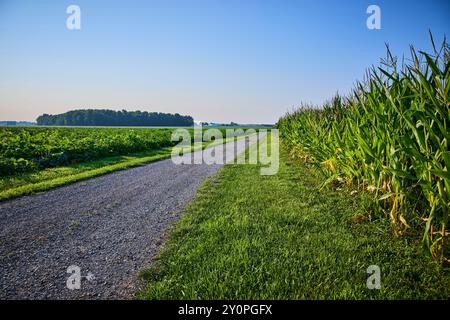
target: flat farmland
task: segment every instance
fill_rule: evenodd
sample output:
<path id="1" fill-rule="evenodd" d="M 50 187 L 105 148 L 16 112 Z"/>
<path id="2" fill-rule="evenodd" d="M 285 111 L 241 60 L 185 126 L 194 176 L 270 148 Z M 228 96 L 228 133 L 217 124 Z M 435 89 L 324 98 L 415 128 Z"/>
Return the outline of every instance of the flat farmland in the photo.
<path id="1" fill-rule="evenodd" d="M 171 149 L 179 142 L 171 140 L 171 136 L 176 127 L 40 127 L 0 127 L 0 201 L 45 190 L 114 171 L 137 166 L 170 157 Z M 226 130 L 234 127 L 215 127 L 225 135 Z M 193 137 L 194 127 L 185 127 Z M 201 147 L 206 147 L 209 142 L 203 142 Z M 251 127 L 238 127 L 245 130 Z"/>

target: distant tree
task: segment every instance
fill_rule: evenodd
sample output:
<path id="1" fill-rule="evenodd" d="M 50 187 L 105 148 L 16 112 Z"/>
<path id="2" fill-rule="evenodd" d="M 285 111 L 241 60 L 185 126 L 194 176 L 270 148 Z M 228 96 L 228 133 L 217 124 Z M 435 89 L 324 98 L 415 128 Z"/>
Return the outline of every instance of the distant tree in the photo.
<path id="1" fill-rule="evenodd" d="M 36 119 L 38 125 L 45 125 L 50 126 L 54 125 L 71 126 L 192 126 L 194 123 L 192 116 L 184 116 L 177 113 L 175 114 L 153 112 L 129 111 L 124 110 L 118 111 L 103 109 L 82 109 L 78 110 L 74 110 L 61 114 L 55 115 L 43 114 Z"/>

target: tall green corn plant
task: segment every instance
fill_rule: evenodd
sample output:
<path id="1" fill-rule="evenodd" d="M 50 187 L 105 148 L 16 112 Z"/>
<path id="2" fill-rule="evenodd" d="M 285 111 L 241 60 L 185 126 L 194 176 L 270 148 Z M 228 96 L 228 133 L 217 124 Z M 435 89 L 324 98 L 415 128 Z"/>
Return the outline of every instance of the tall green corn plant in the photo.
<path id="1" fill-rule="evenodd" d="M 377 210 L 390 218 L 395 228 L 396 232 L 400 234 L 412 227 L 417 229 L 425 220 L 423 241 L 435 258 L 444 256 L 445 240 L 448 234 L 449 198 L 449 180 L 450 156 L 448 147 L 449 135 L 449 94 L 450 90 L 449 71 L 449 50 L 445 40 L 438 51 L 431 36 L 434 50 L 433 54 L 411 50 L 412 62 L 398 68 L 396 58 L 388 51 L 387 57 L 379 68 L 371 68 L 364 83 L 358 82 L 353 93 L 347 99 L 337 96 L 321 108 L 303 107 L 282 117 L 277 124 L 282 137 L 290 145 L 311 155 L 312 159 L 320 165 L 331 178 L 340 178 L 360 188 L 373 192 L 378 205 Z"/>

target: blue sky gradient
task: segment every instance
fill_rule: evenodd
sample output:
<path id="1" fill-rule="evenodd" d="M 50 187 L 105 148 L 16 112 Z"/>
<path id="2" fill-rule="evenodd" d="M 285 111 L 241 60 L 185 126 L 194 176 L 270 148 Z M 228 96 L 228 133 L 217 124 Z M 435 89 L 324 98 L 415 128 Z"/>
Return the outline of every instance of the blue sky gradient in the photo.
<path id="1" fill-rule="evenodd" d="M 428 29 L 432 30 L 436 39 L 441 40 L 444 34 L 450 35 L 450 1 L 429 0 L 425 1 L 267 1 L 245 0 L 123 1 L 90 1 L 82 0 L 62 1 L 0 0 L 0 120 L 33 120 L 42 113 L 59 113 L 76 108 L 103 108 L 173 112 L 192 115 L 196 120 L 221 122 L 260 123 L 274 123 L 282 114 L 303 102 L 320 104 L 338 91 L 343 94 L 349 92 L 355 81 L 362 78 L 366 69 L 385 56 L 385 42 L 389 43 L 394 54 L 408 53 L 409 44 L 424 50 L 430 49 Z M 81 30 L 67 30 L 66 25 L 66 9 L 71 3 L 81 7 Z M 371 3 L 381 7 L 381 30 L 366 29 L 366 9 Z"/>

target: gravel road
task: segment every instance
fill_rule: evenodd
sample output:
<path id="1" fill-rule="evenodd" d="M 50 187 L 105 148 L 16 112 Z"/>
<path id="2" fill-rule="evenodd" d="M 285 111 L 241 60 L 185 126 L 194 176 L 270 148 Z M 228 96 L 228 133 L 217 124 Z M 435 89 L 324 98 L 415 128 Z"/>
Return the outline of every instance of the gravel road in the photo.
<path id="1" fill-rule="evenodd" d="M 138 273 L 141 268 L 148 266 L 164 241 L 168 227 L 179 218 L 185 206 L 192 198 L 203 179 L 217 172 L 221 165 L 193 164 L 175 165 L 170 158 L 139 167 L 121 171 L 51 190 L 47 192 L 0 203 L 0 299 L 126 299 L 132 297 L 139 287 Z M 68 289 L 66 282 L 71 275 L 66 272 L 69 266 L 79 266 L 82 276 L 80 289 Z M 245 146 L 240 143 L 226 143 L 225 148 L 242 152 Z"/>

